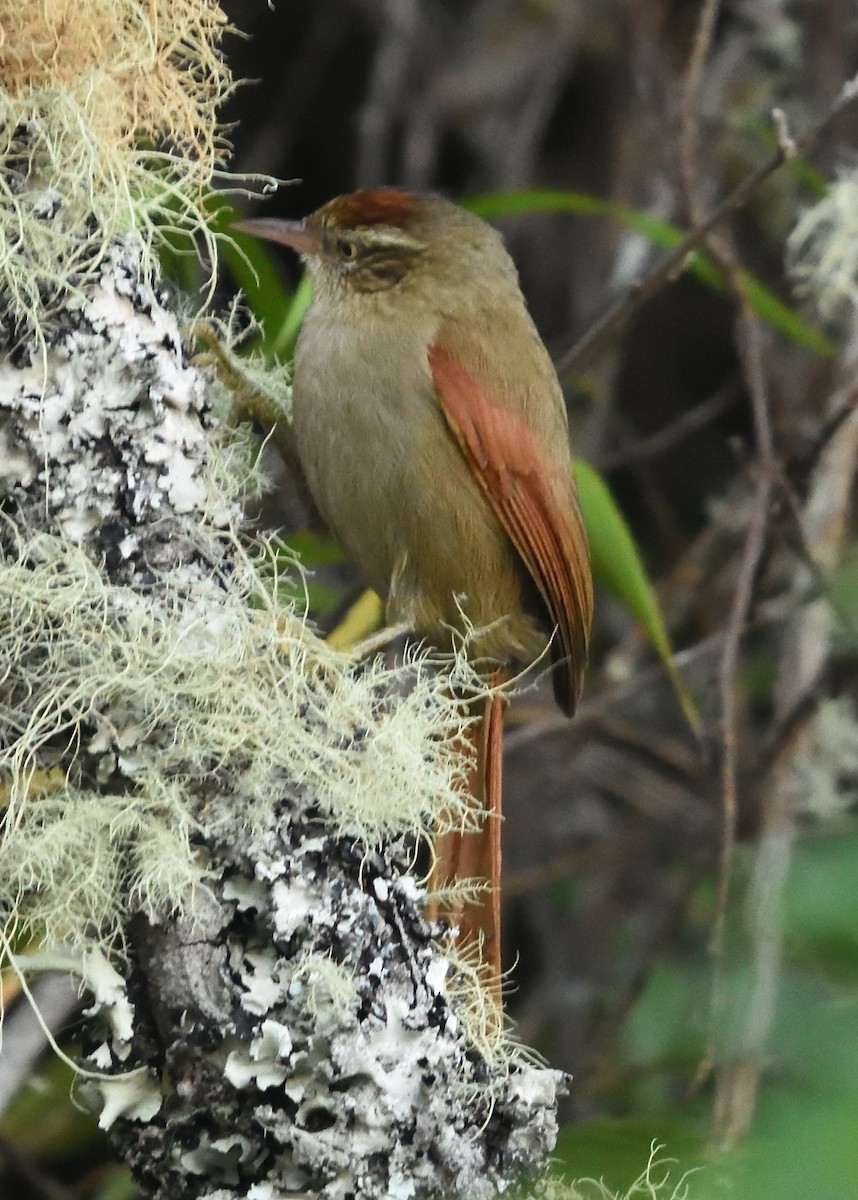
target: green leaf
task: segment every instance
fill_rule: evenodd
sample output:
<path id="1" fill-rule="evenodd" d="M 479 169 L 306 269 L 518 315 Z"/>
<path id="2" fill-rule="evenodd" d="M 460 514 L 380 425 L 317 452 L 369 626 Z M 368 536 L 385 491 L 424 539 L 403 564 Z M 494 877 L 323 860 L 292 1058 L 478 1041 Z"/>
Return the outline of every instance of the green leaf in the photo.
<path id="1" fill-rule="evenodd" d="M 641 624 L 665 666 L 687 719 L 695 732 L 700 732 L 700 719 L 695 706 L 672 662 L 672 650 L 656 595 L 647 574 L 628 526 L 607 485 L 595 469 L 580 458 L 574 463 L 581 510 L 588 536 L 593 572 L 596 581 L 619 599 Z"/>
<path id="2" fill-rule="evenodd" d="M 587 194 L 568 191 L 547 189 L 531 189 L 526 190 L 490 193 L 463 201 L 463 206 L 487 220 L 537 211 L 560 212 L 607 215 L 613 206 L 608 202 Z"/>
<path id="3" fill-rule="evenodd" d="M 836 345 L 820 331 L 806 321 L 785 304 L 749 272 L 740 269 L 739 277 L 753 311 L 772 327 L 778 330 L 795 343 L 803 346 L 822 358 L 833 358 L 837 352 Z"/>
<path id="4" fill-rule="evenodd" d="M 186 295 L 193 295 L 199 288 L 199 261 L 194 242 L 190 235 L 179 229 L 161 229 L 159 238 L 158 253 L 161 269 L 164 276 Z"/>
<path id="5" fill-rule="evenodd" d="M 633 229 L 661 248 L 672 250 L 682 242 L 687 235 L 683 230 L 655 216 L 582 193 L 543 189 L 496 193 L 472 199 L 465 206 L 487 219 L 532 212 L 564 212 L 574 214 L 605 216 L 626 227 Z M 836 346 L 819 330 L 786 305 L 758 279 L 747 271 L 741 270 L 738 275 L 753 309 L 760 318 L 794 342 L 803 346 L 822 357 L 833 357 L 836 353 Z M 725 291 L 727 286 L 722 273 L 713 262 L 697 251 L 689 256 L 688 267 L 702 282 L 718 291 Z"/>
<path id="6" fill-rule="evenodd" d="M 304 567 L 310 568 L 322 565 L 327 565 L 344 562 L 344 555 L 340 546 L 332 537 L 306 530 L 299 530 L 274 542 L 275 555 L 282 555 L 288 562 L 298 558 Z"/>
<path id="7" fill-rule="evenodd" d="M 280 602 L 284 604 L 293 604 L 300 610 L 306 606 L 313 619 L 318 620 L 342 601 L 342 587 L 317 580 L 312 568 L 342 562 L 344 556 L 338 544 L 331 538 L 304 530 L 273 540 L 270 552 L 261 557 L 259 564 L 264 577 L 270 577 Z M 299 570 L 298 562 L 305 571 Z"/>
<path id="8" fill-rule="evenodd" d="M 304 318 L 312 300 L 312 286 L 309 274 L 305 272 L 287 309 L 283 312 L 279 326 L 273 334 L 271 350 L 274 355 L 284 361 L 289 361 L 294 355 L 295 344 Z"/>

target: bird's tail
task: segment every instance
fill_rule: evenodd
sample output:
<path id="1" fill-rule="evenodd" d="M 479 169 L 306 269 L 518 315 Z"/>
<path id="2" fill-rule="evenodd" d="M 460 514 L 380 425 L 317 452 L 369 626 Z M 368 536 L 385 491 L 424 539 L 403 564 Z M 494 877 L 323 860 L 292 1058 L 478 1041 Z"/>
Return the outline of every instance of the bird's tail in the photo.
<path id="1" fill-rule="evenodd" d="M 480 880 L 488 883 L 488 891 L 482 891 L 474 898 L 453 897 L 443 902 L 434 901 L 430 905 L 430 916 L 442 917 L 458 928 L 458 943 L 462 946 L 478 944 L 482 946 L 483 959 L 490 967 L 492 989 L 500 1006 L 501 956 L 502 775 L 503 763 L 503 697 L 495 691 L 487 696 L 482 714 L 471 726 L 468 735 L 474 746 L 474 764 L 467 786 L 484 814 L 480 829 L 474 832 L 448 831 L 438 836 L 435 843 L 435 860 L 430 880 L 430 892 L 448 889 L 457 882 Z"/>

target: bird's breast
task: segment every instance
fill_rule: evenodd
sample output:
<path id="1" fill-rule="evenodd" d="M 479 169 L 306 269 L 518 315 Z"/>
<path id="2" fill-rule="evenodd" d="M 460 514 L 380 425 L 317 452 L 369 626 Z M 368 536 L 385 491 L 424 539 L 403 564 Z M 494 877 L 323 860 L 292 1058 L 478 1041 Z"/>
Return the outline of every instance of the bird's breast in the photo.
<path id="1" fill-rule="evenodd" d="M 311 493 L 324 519 L 375 590 L 388 600 L 389 619 L 409 621 L 417 631 L 441 641 L 450 625 L 461 626 L 460 606 L 476 627 L 500 622 L 482 652 L 498 658 L 532 654 L 543 637 L 532 618 L 523 612 L 523 571 L 511 544 L 490 509 L 442 415 L 428 367 L 427 348 L 436 331 L 430 326 L 417 330 L 395 326 L 360 330 L 311 319 L 305 326 L 298 344 L 293 389 L 293 422 L 296 445 Z"/>

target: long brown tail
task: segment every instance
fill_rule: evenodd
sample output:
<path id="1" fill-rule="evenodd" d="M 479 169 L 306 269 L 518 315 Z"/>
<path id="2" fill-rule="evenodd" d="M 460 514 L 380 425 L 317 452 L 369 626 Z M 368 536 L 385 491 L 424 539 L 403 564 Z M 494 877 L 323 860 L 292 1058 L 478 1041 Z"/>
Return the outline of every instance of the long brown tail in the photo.
<path id="1" fill-rule="evenodd" d="M 479 831 L 465 833 L 455 830 L 439 835 L 435 845 L 435 862 L 430 883 L 430 891 L 456 881 L 479 879 L 488 882 L 490 891 L 481 893 L 472 901 L 455 899 L 444 905 L 432 905 L 432 916 L 442 916 L 458 927 L 458 940 L 461 945 L 482 942 L 484 959 L 492 969 L 492 988 L 500 1005 L 501 953 L 502 778 L 503 760 L 503 696 L 494 693 L 486 698 L 483 714 L 471 727 L 469 735 L 475 746 L 475 766 L 469 781 L 469 790 L 480 805 L 485 816 Z"/>

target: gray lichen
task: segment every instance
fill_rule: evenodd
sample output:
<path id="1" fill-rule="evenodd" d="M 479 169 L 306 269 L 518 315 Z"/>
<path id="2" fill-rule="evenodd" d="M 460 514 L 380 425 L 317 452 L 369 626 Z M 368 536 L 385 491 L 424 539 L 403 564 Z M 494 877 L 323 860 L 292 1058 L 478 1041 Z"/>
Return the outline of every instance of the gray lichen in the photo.
<path id="1" fill-rule="evenodd" d="M 495 1195 L 521 1169 L 545 1158 L 555 1138 L 554 1103 L 560 1075 L 511 1058 L 504 1064 L 482 1056 L 453 1006 L 456 967 L 444 956 L 422 912 L 423 893 L 406 871 L 405 845 L 370 851 L 312 818 L 306 802 L 288 798 L 276 803 L 268 829 L 243 846 L 221 846 L 214 852 L 226 882 L 216 887 L 220 919 L 207 915 L 208 936 L 197 936 L 190 950 L 194 979 L 217 982 L 191 988 L 176 964 L 173 940 L 155 929 L 138 942 L 138 958 L 129 980 L 132 995 L 158 981 L 155 1011 L 183 1014 L 165 1039 L 163 1027 L 138 1021 L 128 1063 L 163 1061 L 164 1106 L 147 1124 L 120 1120 L 114 1127 L 136 1171 L 155 1197 L 315 1196 L 341 1200 L 352 1198 Z"/>
<path id="2" fill-rule="evenodd" d="M 44 512 L 52 530 L 85 549 L 96 562 L 102 556 L 113 574 L 124 582 L 176 565 L 179 548 L 170 535 L 190 538 L 183 516 L 204 512 L 212 526 L 224 528 L 238 519 L 230 497 L 218 498 L 205 485 L 208 408 L 204 376 L 187 361 L 177 319 L 139 279 L 132 242 L 125 251 L 116 246 L 96 285 L 72 299 L 44 330 L 45 344 L 31 334 L 22 344 L 10 346 L 0 369 L 0 486 L 23 516 Z M 160 562 L 149 561 L 153 538 L 141 539 L 154 521 L 166 524 L 154 541 L 163 552 Z"/>

